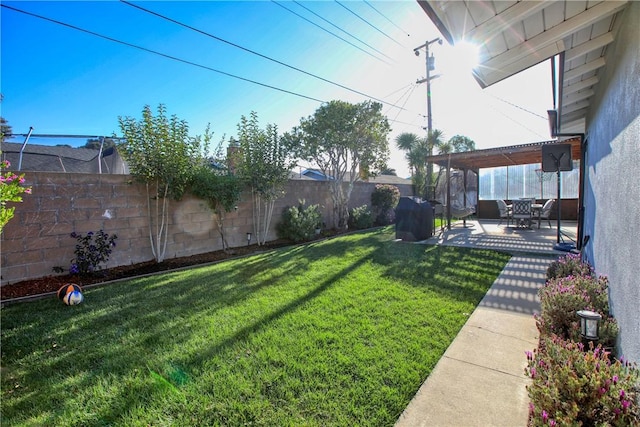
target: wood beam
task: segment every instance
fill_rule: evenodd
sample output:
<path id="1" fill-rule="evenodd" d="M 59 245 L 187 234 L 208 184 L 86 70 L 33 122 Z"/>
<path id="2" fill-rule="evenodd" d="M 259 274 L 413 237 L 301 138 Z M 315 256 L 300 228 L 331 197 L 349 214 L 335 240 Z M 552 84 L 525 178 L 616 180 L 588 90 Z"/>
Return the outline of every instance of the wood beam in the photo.
<path id="1" fill-rule="evenodd" d="M 598 83 L 599 80 L 597 76 L 594 76 L 590 78 L 568 86 L 564 86 L 563 93 L 565 96 L 573 93 L 590 87 Z"/>
<path id="2" fill-rule="evenodd" d="M 564 81 L 571 81 L 571 80 L 589 72 L 605 66 L 605 59 L 602 56 L 590 62 L 576 68 L 564 72 Z"/>
<path id="3" fill-rule="evenodd" d="M 562 111 L 567 114 L 580 109 L 587 108 L 590 104 L 590 102 L 585 100 L 586 101 L 582 101 L 565 105 L 563 102 L 563 107 Z"/>
<path id="4" fill-rule="evenodd" d="M 539 1 L 527 1 L 517 3 L 496 15 L 490 19 L 471 29 L 464 34 L 464 39 L 468 41 L 472 41 L 479 44 L 485 43 L 509 27 L 540 11 L 551 4 L 551 2 Z"/>
<path id="5" fill-rule="evenodd" d="M 566 51 L 565 54 L 565 60 L 570 61 L 588 53 L 595 50 L 603 47 L 613 42 L 614 38 L 611 32 L 608 32 L 600 36 L 590 40 L 575 47 Z"/>
<path id="6" fill-rule="evenodd" d="M 585 90 L 578 92 L 576 92 L 570 95 L 566 96 L 563 97 L 563 103 L 575 103 L 581 101 L 590 97 L 594 95 L 595 92 L 591 89 L 587 89 L 589 90 Z M 563 110 L 563 115 L 567 112 Z"/>
<path id="7" fill-rule="evenodd" d="M 584 109 L 577 110 L 570 113 L 562 116 L 561 121 L 564 123 L 569 123 L 576 120 L 586 116 L 588 109 L 589 108 L 582 108 Z"/>
<path id="8" fill-rule="evenodd" d="M 515 47 L 504 52 L 486 61 L 482 65 L 485 67 L 498 70 L 531 54 L 536 51 L 565 38 L 582 29 L 587 27 L 600 20 L 617 12 L 626 6 L 627 1 L 603 1 L 575 16 L 521 43 Z"/>
<path id="9" fill-rule="evenodd" d="M 493 84 L 532 66 L 537 64 L 562 52 L 565 48 L 564 42 L 560 40 L 555 43 L 532 53 L 531 55 L 527 56 L 500 69 L 492 70 L 487 70 L 486 73 L 482 73 L 483 66 L 478 67 L 478 78 L 482 79 L 484 83 L 488 86 Z"/>

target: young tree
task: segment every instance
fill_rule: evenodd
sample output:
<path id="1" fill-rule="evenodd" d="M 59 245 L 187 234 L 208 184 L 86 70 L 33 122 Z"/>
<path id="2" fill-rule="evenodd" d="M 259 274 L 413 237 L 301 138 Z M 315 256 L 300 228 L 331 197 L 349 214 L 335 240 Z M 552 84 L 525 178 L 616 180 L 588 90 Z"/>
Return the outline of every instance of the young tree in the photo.
<path id="1" fill-rule="evenodd" d="M 180 200 L 189 181 L 191 170 L 202 154 L 201 141 L 200 137 L 193 138 L 188 135 L 189 129 L 187 122 L 179 119 L 174 115 L 169 118 L 166 114 L 166 107 L 160 103 L 155 116 L 148 105 L 143 108 L 141 121 L 131 117 L 118 117 L 119 123 L 124 139 L 118 145 L 120 152 L 128 163 L 132 175 L 145 184 L 148 198 L 149 235 L 153 255 L 157 262 L 162 262 L 165 256 L 169 223 L 169 199 Z"/>
<path id="2" fill-rule="evenodd" d="M 264 130 L 260 129 L 257 113 L 252 111 L 249 118 L 242 116 L 238 128 L 238 139 L 239 147 L 236 158 L 232 160 L 237 170 L 238 175 L 251 187 L 252 196 L 254 233 L 259 245 L 265 244 L 273 213 L 275 201 L 284 195 L 284 187 L 289 179 L 291 169 L 295 166 L 282 139 L 278 134 L 277 125 L 268 124 Z"/>
<path id="3" fill-rule="evenodd" d="M 387 137 L 390 129 L 387 119 L 381 112 L 382 104 L 366 101 L 355 105 L 346 102 L 334 100 L 318 108 L 313 116 L 301 120 L 300 124 L 287 137 L 288 144 L 296 156 L 306 161 L 314 162 L 329 179 L 334 212 L 334 227 L 343 228 L 347 227 L 349 214 L 348 204 L 354 183 L 363 177 L 374 176 L 388 162 L 389 153 Z"/>
<path id="4" fill-rule="evenodd" d="M 241 179 L 237 176 L 231 174 L 226 166 L 227 160 L 223 150 L 221 141 L 213 155 L 205 159 L 194 170 L 190 187 L 192 193 L 196 196 L 206 201 L 214 213 L 216 224 L 222 241 L 223 251 L 226 252 L 229 246 L 226 239 L 225 221 L 225 214 L 235 209 L 240 199 L 243 187 Z M 205 135 L 209 135 L 207 131 Z"/>

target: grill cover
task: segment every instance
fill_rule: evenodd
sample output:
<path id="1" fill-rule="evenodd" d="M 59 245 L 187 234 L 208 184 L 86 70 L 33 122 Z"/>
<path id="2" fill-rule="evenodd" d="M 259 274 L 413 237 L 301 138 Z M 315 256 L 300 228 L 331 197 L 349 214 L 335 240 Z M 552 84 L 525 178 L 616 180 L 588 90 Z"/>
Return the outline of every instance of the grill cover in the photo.
<path id="1" fill-rule="evenodd" d="M 427 239 L 431 237 L 433 233 L 433 211 L 430 203 L 426 201 L 417 200 L 411 197 L 401 197 L 396 209 L 396 238 L 405 241 L 419 241 Z"/>

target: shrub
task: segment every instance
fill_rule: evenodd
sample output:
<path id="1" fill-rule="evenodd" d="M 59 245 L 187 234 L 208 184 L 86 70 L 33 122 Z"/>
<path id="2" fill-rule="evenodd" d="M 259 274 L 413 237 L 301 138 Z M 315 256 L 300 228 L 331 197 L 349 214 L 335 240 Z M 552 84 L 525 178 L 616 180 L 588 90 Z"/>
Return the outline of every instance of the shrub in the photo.
<path id="1" fill-rule="evenodd" d="M 22 202 L 22 194 L 31 194 L 31 187 L 24 187 L 23 185 L 25 181 L 24 174 L 18 175 L 12 172 L 2 172 L 3 169 L 7 169 L 11 166 L 9 160 L 5 160 L 0 162 L 0 233 L 1 233 L 5 225 L 13 218 L 15 209 L 13 206 L 8 207 L 5 205 L 9 202 Z"/>
<path id="2" fill-rule="evenodd" d="M 354 208 L 350 211 L 348 224 L 349 228 L 358 230 L 363 229 L 371 228 L 373 225 L 373 216 L 368 206 L 363 204 L 362 206 Z"/>
<path id="3" fill-rule="evenodd" d="M 590 276 L 594 275 L 593 268 L 587 263 L 582 261 L 579 255 L 575 254 L 567 254 L 567 255 L 551 263 L 547 270 L 547 280 L 563 277 L 572 276 Z"/>
<path id="4" fill-rule="evenodd" d="M 594 349 L 592 343 L 589 349 L 585 349 L 583 344 L 564 340 L 557 336 L 542 336 L 539 350 L 527 353 L 528 364 L 524 371 L 533 381 L 527 388 L 531 400 L 529 426 L 556 425 L 582 425 L 589 426 L 602 425 L 625 426 L 639 426 L 640 409 L 638 405 L 638 399 L 640 392 L 638 388 L 639 372 L 636 365 L 610 358 L 610 354 L 599 346 Z"/>
<path id="5" fill-rule="evenodd" d="M 71 262 L 70 273 L 75 274 L 86 274 L 96 272 L 101 268 L 99 264 L 107 262 L 112 251 L 112 247 L 116 246 L 115 242 L 117 235 L 110 235 L 102 230 L 99 230 L 97 233 L 89 232 L 84 236 L 73 231 L 70 236 L 76 239 L 77 243 L 74 250 L 76 256 Z"/>
<path id="6" fill-rule="evenodd" d="M 400 191 L 396 186 L 385 184 L 377 184 L 371 196 L 371 200 L 375 215 L 375 222 L 379 225 L 387 225 L 395 222 L 395 214 L 394 209 L 398 204 L 400 197 Z"/>
<path id="7" fill-rule="evenodd" d="M 284 209 L 282 222 L 278 224 L 277 229 L 279 237 L 291 240 L 295 242 L 307 241 L 312 239 L 315 234 L 315 230 L 321 226 L 322 219 L 321 214 L 319 209 L 319 205 L 312 205 L 305 208 L 305 200 L 300 200 L 299 205 Z"/>
<path id="8" fill-rule="evenodd" d="M 580 341 L 580 320 L 577 314 L 578 310 L 588 309 L 599 313 L 604 320 L 600 329 L 600 340 L 604 345 L 612 346 L 616 338 L 618 329 L 614 319 L 609 316 L 609 301 L 607 293 L 608 281 L 606 277 L 584 276 L 569 276 L 550 280 L 537 292 L 540 298 L 541 313 L 536 318 L 537 327 L 541 334 L 553 334 L 576 341 Z"/>

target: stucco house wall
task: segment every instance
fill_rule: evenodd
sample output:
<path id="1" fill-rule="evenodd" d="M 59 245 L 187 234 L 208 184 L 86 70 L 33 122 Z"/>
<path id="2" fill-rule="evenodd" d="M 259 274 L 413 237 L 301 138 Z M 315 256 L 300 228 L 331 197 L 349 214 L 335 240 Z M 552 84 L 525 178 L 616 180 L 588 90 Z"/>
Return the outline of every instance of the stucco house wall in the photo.
<path id="1" fill-rule="evenodd" d="M 607 53 L 608 63 L 599 76 L 600 81 L 587 122 L 587 147 L 586 160 L 587 174 L 585 186 L 585 236 L 591 237 L 584 249 L 584 254 L 598 274 L 607 276 L 609 280 L 611 310 L 620 325 L 619 348 L 625 358 L 640 362 L 640 160 L 640 2 L 631 2 L 623 15 L 618 35 L 614 43 L 607 48 L 612 50 Z"/>

